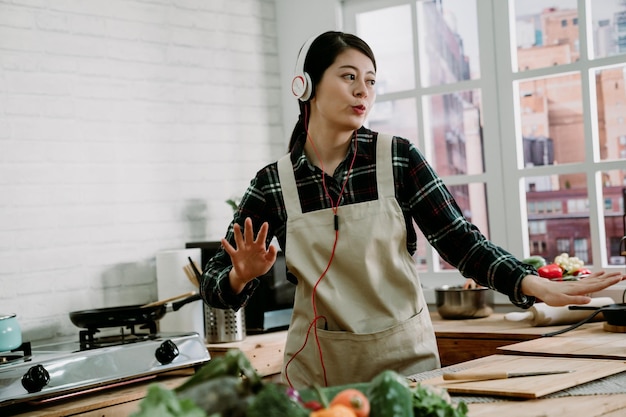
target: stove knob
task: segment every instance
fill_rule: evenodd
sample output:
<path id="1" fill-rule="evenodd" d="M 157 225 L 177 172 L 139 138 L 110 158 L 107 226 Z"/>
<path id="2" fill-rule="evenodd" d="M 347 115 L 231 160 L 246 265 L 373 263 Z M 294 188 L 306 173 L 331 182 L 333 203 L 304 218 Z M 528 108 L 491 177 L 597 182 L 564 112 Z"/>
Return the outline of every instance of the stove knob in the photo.
<path id="1" fill-rule="evenodd" d="M 179 355 L 179 351 L 175 343 L 174 343 L 169 339 L 165 341 L 156 349 L 155 354 L 156 359 L 162 364 L 169 364 Z"/>
<path id="2" fill-rule="evenodd" d="M 41 365 L 35 365 L 28 370 L 23 376 L 21 380 L 23 386 L 29 393 L 33 393 L 41 391 L 50 381 L 50 376 L 47 370 Z"/>

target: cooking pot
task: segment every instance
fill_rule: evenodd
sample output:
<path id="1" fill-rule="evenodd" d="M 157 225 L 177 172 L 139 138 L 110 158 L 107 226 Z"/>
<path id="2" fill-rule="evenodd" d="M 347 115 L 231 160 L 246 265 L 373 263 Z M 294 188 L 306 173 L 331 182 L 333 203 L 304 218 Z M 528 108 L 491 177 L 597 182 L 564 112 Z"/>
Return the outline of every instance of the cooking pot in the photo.
<path id="1" fill-rule="evenodd" d="M 493 290 L 486 287 L 481 287 L 464 289 L 462 286 L 443 286 L 435 289 L 437 310 L 440 316 L 445 319 L 467 319 L 482 318 L 490 316 L 493 312 L 494 304 L 494 297 Z"/>
<path id="2" fill-rule="evenodd" d="M 15 314 L 0 314 L 0 352 L 9 351 L 16 349 L 22 345 L 22 336 L 20 327 Z"/>
<path id="3" fill-rule="evenodd" d="M 611 304 L 600 307 L 587 306 L 583 305 L 575 305 L 569 306 L 569 310 L 587 310 L 594 311 L 584 319 L 570 326 L 560 330 L 542 335 L 543 336 L 552 336 L 564 333 L 573 330 L 590 321 L 599 314 L 601 313 L 608 324 L 614 326 L 626 326 L 626 303 L 619 303 L 615 304 Z"/>
<path id="4" fill-rule="evenodd" d="M 196 293 L 187 297 L 180 301 L 169 304 L 158 302 L 145 305 L 134 305 L 86 310 L 70 312 L 70 319 L 76 327 L 89 329 L 98 328 L 121 327 L 135 325 L 141 325 L 160 320 L 168 311 L 176 311 L 186 304 L 201 299 L 200 294 Z"/>

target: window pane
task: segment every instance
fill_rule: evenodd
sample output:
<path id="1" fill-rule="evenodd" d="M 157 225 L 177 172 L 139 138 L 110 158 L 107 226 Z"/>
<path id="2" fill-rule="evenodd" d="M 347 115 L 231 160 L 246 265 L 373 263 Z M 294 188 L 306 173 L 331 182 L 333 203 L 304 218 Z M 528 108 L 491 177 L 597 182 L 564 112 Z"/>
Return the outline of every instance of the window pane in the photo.
<path id="1" fill-rule="evenodd" d="M 614 170 L 602 173 L 602 189 L 604 205 L 604 223 L 607 248 L 608 262 L 609 265 L 624 265 L 626 258 L 621 252 L 626 250 L 626 242 L 622 242 L 622 238 L 626 236 L 626 211 L 625 207 L 626 193 L 626 170 Z"/>
<path id="2" fill-rule="evenodd" d="M 521 71 L 570 63 L 578 61 L 580 55 L 579 44 L 577 0 L 515 0 L 517 60 L 517 69 Z"/>
<path id="3" fill-rule="evenodd" d="M 593 263 L 589 242 L 590 238 L 589 203 L 585 174 L 565 174 L 536 177 L 529 177 L 525 179 L 525 186 L 527 206 L 528 234 L 530 245 L 530 254 L 543 256 L 550 261 L 563 252 L 567 253 L 571 256 L 576 256 L 588 263 Z"/>
<path id="4" fill-rule="evenodd" d="M 549 165 L 557 163 L 567 163 L 585 161 L 582 95 L 580 76 L 577 72 L 565 75 L 518 82 L 519 94 L 519 106 L 524 154 L 524 166 Z"/>
<path id="5" fill-rule="evenodd" d="M 468 183 L 470 184 L 449 185 L 448 188 L 465 216 L 470 222 L 474 223 L 487 238 L 489 237 L 488 214 L 486 202 L 486 187 L 484 183 Z M 439 268 L 443 270 L 455 269 L 439 257 Z"/>
<path id="6" fill-rule="evenodd" d="M 433 86 L 457 82 L 463 80 L 480 78 L 477 20 L 476 0 L 448 0 L 444 2 L 431 0 L 418 1 L 418 20 L 417 24 L 420 47 L 420 60 L 421 82 L 423 86 Z"/>
<path id="7" fill-rule="evenodd" d="M 428 96 L 424 98 L 424 119 L 426 134 L 426 140 L 432 148 L 431 163 L 441 176 L 475 174 L 484 172 L 482 137 L 481 103 L 479 90 L 469 90 L 448 94 Z"/>
<path id="8" fill-rule="evenodd" d="M 391 93 L 415 88 L 414 53 L 411 19 L 411 10 L 410 5 L 403 5 L 357 14 L 356 21 L 357 34 L 369 44 L 373 51 L 376 58 L 377 68 L 377 74 L 376 85 L 378 94 Z"/>
<path id="9" fill-rule="evenodd" d="M 403 100 L 383 101 L 377 101 L 370 113 L 368 117 L 368 127 L 373 130 L 378 132 L 387 133 L 406 138 L 416 143 L 418 138 L 417 125 L 417 113 L 415 99 L 401 99 Z"/>
<path id="10" fill-rule="evenodd" d="M 591 0 L 591 12 L 593 28 L 593 56 L 596 58 L 611 56 L 626 53 L 626 4 L 621 0 Z"/>
<path id="11" fill-rule="evenodd" d="M 596 85 L 598 120 L 598 133 L 600 156 L 601 160 L 611 160 L 626 159 L 626 125 L 625 121 L 626 113 L 626 92 L 625 88 L 626 72 L 626 66 L 619 66 L 615 67 L 601 69 L 596 71 Z"/>

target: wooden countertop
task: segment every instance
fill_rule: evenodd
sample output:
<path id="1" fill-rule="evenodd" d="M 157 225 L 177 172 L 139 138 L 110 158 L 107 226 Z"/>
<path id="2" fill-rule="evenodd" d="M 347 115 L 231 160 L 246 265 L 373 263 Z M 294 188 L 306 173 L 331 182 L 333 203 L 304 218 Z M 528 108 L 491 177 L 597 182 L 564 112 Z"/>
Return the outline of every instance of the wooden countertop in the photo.
<path id="1" fill-rule="evenodd" d="M 207 345 L 211 357 L 219 357 L 229 350 L 234 349 L 239 349 L 244 352 L 259 375 L 263 377 L 267 377 L 279 374 L 282 367 L 284 348 L 286 341 L 287 331 L 280 331 L 263 334 L 253 335 L 249 335 L 243 340 L 239 342 L 217 343 Z"/>
<path id="2" fill-rule="evenodd" d="M 599 395 L 566 397 L 517 401 L 506 401 L 487 403 L 474 403 L 468 405 L 468 417 L 562 417 L 566 416 L 605 417 L 623 417 L 626 413 L 626 394 L 616 394 L 614 395 Z"/>
<path id="3" fill-rule="evenodd" d="M 138 409 L 139 401 L 144 397 L 149 384 L 156 382 L 162 383 L 171 388 L 179 385 L 191 375 L 191 369 L 184 373 L 163 374 L 156 379 L 63 400 L 55 401 L 48 404 L 29 405 L 17 410 L 11 409 L 11 415 L 18 417 L 50 417 L 73 416 L 98 417 L 126 417 Z M 565 415 L 596 417 L 614 417 L 626 415 L 626 394 L 616 394 L 540 399 L 523 401 L 523 408 L 520 401 L 504 401 L 492 403 L 476 403 L 468 405 L 470 417 L 499 417 L 503 415 L 510 417 L 561 417 Z M 505 340 L 508 349 L 517 353 L 521 349 L 511 349 L 517 343 L 537 343 L 541 346 L 540 340 L 556 338 L 540 338 L 543 333 L 564 327 L 531 327 L 525 323 L 518 323 L 505 321 L 502 314 L 494 314 L 488 318 L 471 320 L 443 320 L 436 313 L 432 315 L 435 332 L 439 340 L 459 338 L 474 340 L 479 344 L 489 339 Z M 240 342 L 206 345 L 213 358 L 225 353 L 229 349 L 238 348 L 245 352 L 261 376 L 271 377 L 279 373 L 282 362 L 286 331 L 249 336 Z M 574 339 L 595 340 L 586 336 L 588 332 L 597 332 L 602 323 L 590 323 L 574 331 L 558 336 L 562 340 Z M 4 415 L 5 409 L 0 409 L 0 414 Z M 542 349 L 537 347 L 540 355 Z M 463 349 L 463 345 L 456 348 Z"/>
<path id="4" fill-rule="evenodd" d="M 626 360 L 626 333 L 605 330 L 605 323 L 592 323 L 560 335 L 525 341 L 497 348 L 503 353 L 549 356 L 589 358 Z"/>

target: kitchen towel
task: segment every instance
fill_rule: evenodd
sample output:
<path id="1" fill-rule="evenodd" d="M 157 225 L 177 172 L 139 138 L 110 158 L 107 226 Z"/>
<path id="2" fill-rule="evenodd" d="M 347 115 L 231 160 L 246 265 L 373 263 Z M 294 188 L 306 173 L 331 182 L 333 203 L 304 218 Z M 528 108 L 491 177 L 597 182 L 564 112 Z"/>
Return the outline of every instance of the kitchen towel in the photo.
<path id="1" fill-rule="evenodd" d="M 183 267 L 189 264 L 189 257 L 201 268 L 201 251 L 198 247 L 192 249 L 168 250 L 158 252 L 156 256 L 157 287 L 159 300 L 198 290 L 186 276 Z M 197 332 L 204 340 L 205 336 L 203 302 L 199 300 L 183 305 L 178 311 L 168 311 L 159 322 L 160 331 L 166 333 Z"/>

